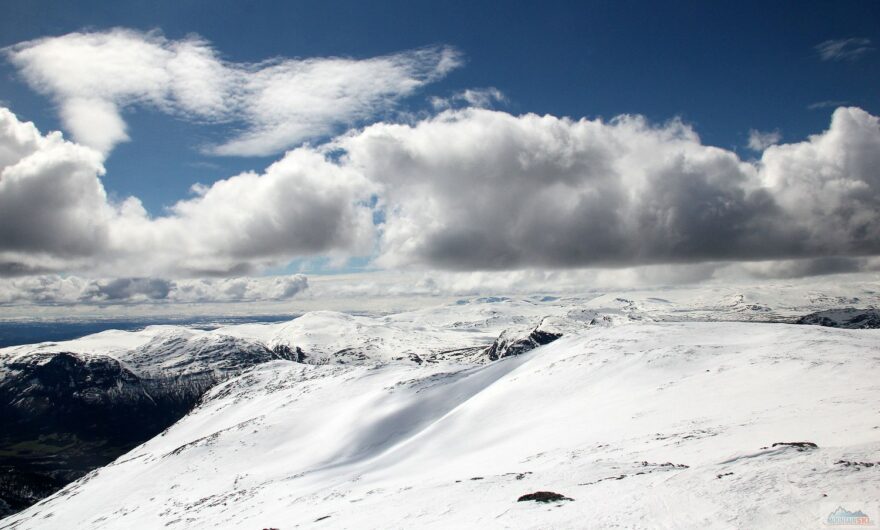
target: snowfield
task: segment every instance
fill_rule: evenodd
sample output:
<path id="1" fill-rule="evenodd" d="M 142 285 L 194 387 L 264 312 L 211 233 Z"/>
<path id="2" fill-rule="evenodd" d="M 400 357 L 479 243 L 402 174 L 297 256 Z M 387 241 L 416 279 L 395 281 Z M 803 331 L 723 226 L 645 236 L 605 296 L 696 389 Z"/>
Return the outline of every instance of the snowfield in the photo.
<path id="1" fill-rule="evenodd" d="M 384 317 L 355 317 L 321 311 L 284 324 L 234 326 L 204 333 L 302 347 L 313 363 L 276 360 L 261 364 L 207 392 L 197 408 L 163 433 L 34 506 L 0 522 L 2 528 L 486 528 L 818 528 L 827 502 L 845 501 L 878 502 L 880 494 L 880 330 L 753 322 L 766 308 L 736 297 L 715 305 L 715 322 L 676 318 L 673 301 L 657 298 L 634 300 L 617 298 L 587 301 L 561 300 L 545 303 L 504 300 L 456 305 Z M 490 361 L 480 352 L 507 329 L 531 330 L 535 323 L 553 326 L 563 337 L 522 354 Z M 552 491 L 570 499 L 546 503 L 516 500 L 537 491 Z M 155 337 L 126 342 L 141 349 Z M 443 354 L 464 347 L 466 356 Z M 737 314 L 747 321 L 724 321 Z"/>

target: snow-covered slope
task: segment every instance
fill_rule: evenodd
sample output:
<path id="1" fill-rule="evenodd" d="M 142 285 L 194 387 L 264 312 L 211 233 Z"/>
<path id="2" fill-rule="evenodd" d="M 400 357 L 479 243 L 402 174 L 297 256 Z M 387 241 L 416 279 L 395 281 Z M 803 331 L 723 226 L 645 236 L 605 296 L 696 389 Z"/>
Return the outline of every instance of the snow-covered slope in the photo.
<path id="1" fill-rule="evenodd" d="M 523 354 L 487 364 L 394 362 L 310 365 L 287 361 L 267 362 L 210 390 L 199 407 L 159 436 L 22 513 L 0 521 L 2 528 L 388 528 L 572 528 L 621 526 L 643 528 L 804 528 L 816 526 L 824 501 L 878 499 L 880 469 L 853 463 L 875 463 L 880 446 L 880 331 L 737 322 L 619 322 L 570 330 L 557 340 Z M 546 504 L 516 501 L 524 494 L 548 490 L 572 499 Z M 464 325 L 483 340 L 485 327 Z M 327 343 L 330 334 L 312 334 Z M 386 321 L 391 326 L 409 316 Z"/>
<path id="2" fill-rule="evenodd" d="M 539 306 L 527 300 L 467 300 L 454 306 L 380 317 L 355 316 L 329 311 L 312 312 L 290 322 L 231 326 L 209 331 L 176 326 L 151 326 L 136 332 L 109 331 L 70 341 L 44 343 L 0 349 L 0 518 L 24 508 L 163 431 L 190 410 L 207 389 L 258 364 L 280 359 L 305 363 L 376 366 L 391 363 L 469 366 L 490 361 L 484 350 L 509 325 L 539 321 L 543 316 L 567 311 L 561 306 Z M 579 327 L 584 323 L 562 318 Z"/>
<path id="3" fill-rule="evenodd" d="M 261 343 L 253 340 L 166 326 L 149 328 L 140 332 L 106 332 L 73 341 L 10 348 L 0 351 L 0 516 L 22 509 L 96 467 L 103 465 L 165 429 L 189 411 L 208 388 L 253 366 L 270 360 L 295 358 L 291 351 L 271 350 Z"/>

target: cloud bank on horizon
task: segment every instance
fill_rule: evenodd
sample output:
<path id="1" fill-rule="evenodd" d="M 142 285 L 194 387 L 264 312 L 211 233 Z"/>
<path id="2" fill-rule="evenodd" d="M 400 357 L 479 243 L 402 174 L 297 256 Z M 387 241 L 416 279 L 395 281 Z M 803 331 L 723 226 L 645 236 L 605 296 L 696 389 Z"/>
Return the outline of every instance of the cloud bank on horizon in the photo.
<path id="1" fill-rule="evenodd" d="M 92 279 L 73 276 L 44 275 L 10 279 L 0 279 L 0 304 L 34 303 L 53 305 L 65 305 L 78 304 L 101 305 L 149 303 L 199 303 L 273 301 L 289 300 L 309 288 L 308 278 L 301 274 L 281 276 L 250 278 L 246 277 L 230 278 L 177 279 L 171 280 L 160 278 L 132 278 Z"/>
<path id="2" fill-rule="evenodd" d="M 800 265 L 753 265 L 756 275 L 814 274 L 863 268 L 880 249 L 880 119 L 857 107 L 837 107 L 826 130 L 799 142 L 781 143 L 779 133 L 752 131 L 750 146 L 761 158 L 745 161 L 733 151 L 703 144 L 693 127 L 677 120 L 657 125 L 638 115 L 622 115 L 608 121 L 510 113 L 482 108 L 505 98 L 496 88 L 463 92 L 445 100 L 433 98 L 436 113 L 404 123 L 379 122 L 347 132 L 319 145 L 294 147 L 263 171 L 244 173 L 198 187 L 159 216 L 151 216 L 135 196 L 111 201 L 103 185 L 105 157 L 114 144 L 127 139 L 121 108 L 142 104 L 188 119 L 244 123 L 242 133 L 213 148 L 215 153 L 250 155 L 276 152 L 374 115 L 461 64 L 460 54 L 450 47 L 433 47 L 372 59 L 280 59 L 258 64 L 230 64 L 202 39 L 171 41 L 158 34 L 115 30 L 97 33 L 77 33 L 22 43 L 5 50 L 30 85 L 55 99 L 73 142 L 56 132 L 44 134 L 6 109 L 0 109 L 0 275 L 7 277 L 70 274 L 91 278 L 122 277 L 122 285 L 84 284 L 74 299 L 88 300 L 92 291 L 112 301 L 114 291 L 134 299 L 172 292 L 170 287 L 143 278 L 231 277 L 257 273 L 299 258 L 326 257 L 337 260 L 367 256 L 378 269 L 414 268 L 469 272 L 802 260 Z"/>

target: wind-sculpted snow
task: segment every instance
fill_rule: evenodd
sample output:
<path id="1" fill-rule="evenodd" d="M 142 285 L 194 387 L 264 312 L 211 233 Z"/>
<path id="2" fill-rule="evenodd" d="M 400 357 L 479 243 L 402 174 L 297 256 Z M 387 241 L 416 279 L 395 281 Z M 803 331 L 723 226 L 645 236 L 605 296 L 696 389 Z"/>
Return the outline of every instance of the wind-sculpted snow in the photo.
<path id="1" fill-rule="evenodd" d="M 0 522 L 2 528 L 291 528 L 323 525 L 329 528 L 606 528 L 805 528 L 817 526 L 822 503 L 830 499 L 875 501 L 880 482 L 875 467 L 855 464 L 875 462 L 880 443 L 876 414 L 880 384 L 880 331 L 748 322 L 655 322 L 619 318 L 608 325 L 572 326 L 556 341 L 486 365 L 444 360 L 420 364 L 406 360 L 356 364 L 306 364 L 280 360 L 264 363 L 210 390 L 197 408 L 165 432 L 31 508 Z M 571 499 L 563 502 L 516 502 L 538 492 Z M 386 320 L 395 326 L 409 318 L 401 315 Z"/>

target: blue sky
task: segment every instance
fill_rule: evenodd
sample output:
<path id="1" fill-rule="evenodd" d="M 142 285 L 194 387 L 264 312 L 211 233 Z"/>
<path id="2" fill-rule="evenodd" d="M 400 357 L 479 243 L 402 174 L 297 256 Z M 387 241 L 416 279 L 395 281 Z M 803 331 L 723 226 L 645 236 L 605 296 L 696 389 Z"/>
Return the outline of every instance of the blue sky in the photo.
<path id="1" fill-rule="evenodd" d="M 427 98 L 474 87 L 497 87 L 508 99 L 499 107 L 514 114 L 532 112 L 574 117 L 610 117 L 623 113 L 637 113 L 662 122 L 678 115 L 693 125 L 705 143 L 725 147 L 750 156 L 745 147 L 750 129 L 779 130 L 785 141 L 799 140 L 826 127 L 833 107 L 810 109 L 809 105 L 825 101 L 846 102 L 876 113 L 879 101 L 880 53 L 867 53 L 858 60 L 822 61 L 814 46 L 829 39 L 864 38 L 880 43 L 880 3 L 867 1 L 815 2 L 506 2 L 425 2 L 411 1 L 373 3 L 329 1 L 281 2 L 79 2 L 7 1 L 0 24 L 0 45 L 7 46 L 31 39 L 82 30 L 101 30 L 119 26 L 144 30 L 157 29 L 173 40 L 195 33 L 206 39 L 229 61 L 256 62 L 277 56 L 302 57 L 344 56 L 366 58 L 437 44 L 453 45 L 465 55 L 465 65 L 400 102 L 400 110 L 428 109 Z M 137 195 L 154 215 L 184 196 L 194 182 L 208 183 L 247 169 L 259 170 L 278 157 L 221 157 L 201 155 L 197 147 L 224 134 L 223 125 L 197 125 L 145 108 L 134 108 L 124 114 L 132 141 L 119 145 L 109 156 L 104 184 L 116 196 Z M 50 101 L 28 88 L 8 62 L 1 64 L 0 96 L 21 119 L 34 120 L 42 130 L 61 128 Z"/>

